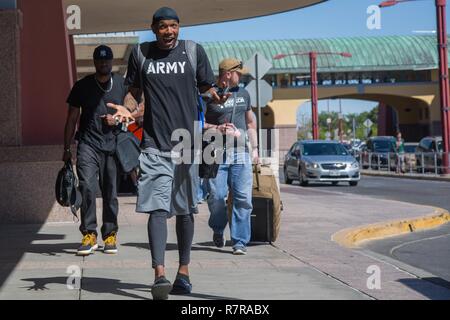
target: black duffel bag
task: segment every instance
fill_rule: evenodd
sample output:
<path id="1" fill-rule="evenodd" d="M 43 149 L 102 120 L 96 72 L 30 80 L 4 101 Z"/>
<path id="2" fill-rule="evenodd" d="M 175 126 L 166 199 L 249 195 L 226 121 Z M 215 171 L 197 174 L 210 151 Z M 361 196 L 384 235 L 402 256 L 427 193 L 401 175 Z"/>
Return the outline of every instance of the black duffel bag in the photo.
<path id="1" fill-rule="evenodd" d="M 223 152 L 219 152 L 218 148 L 214 147 L 214 142 L 209 142 L 203 141 L 202 150 L 202 157 L 201 162 L 199 166 L 199 177 L 202 178 L 207 179 L 211 179 L 216 178 L 219 168 L 218 158 L 219 154 L 223 156 Z M 208 152 L 211 151 L 210 157 L 214 159 L 214 162 L 210 164 L 205 162 L 204 157 L 205 152 Z M 209 145 L 209 149 L 205 150 Z"/>
<path id="2" fill-rule="evenodd" d="M 78 181 L 73 170 L 72 161 L 69 159 L 64 165 L 62 169 L 58 173 L 55 185 L 55 193 L 56 199 L 59 204 L 64 207 L 70 207 L 71 211 L 73 215 L 77 216 L 77 211 L 81 206 L 82 202 L 82 198 L 81 194 L 78 189 Z"/>
<path id="3" fill-rule="evenodd" d="M 116 156 L 120 165 L 121 169 L 123 173 L 128 173 L 139 166 L 140 146 L 139 148 L 140 141 L 135 135 L 128 131 L 121 131 L 116 137 Z"/>

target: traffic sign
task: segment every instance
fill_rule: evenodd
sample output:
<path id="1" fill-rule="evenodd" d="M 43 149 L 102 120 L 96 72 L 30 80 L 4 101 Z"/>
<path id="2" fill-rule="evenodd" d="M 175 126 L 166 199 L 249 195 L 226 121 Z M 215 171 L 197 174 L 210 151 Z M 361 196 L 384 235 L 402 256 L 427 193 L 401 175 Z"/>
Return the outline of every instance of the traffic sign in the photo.
<path id="1" fill-rule="evenodd" d="M 258 140 L 260 144 L 262 141 L 262 123 L 261 108 L 267 105 L 267 104 L 272 98 L 272 88 L 265 80 L 261 80 L 266 73 L 272 68 L 272 64 L 260 53 L 256 52 L 250 59 L 246 61 L 244 65 L 248 67 L 250 75 L 256 80 L 249 83 L 246 88 L 249 91 L 253 106 L 256 106 L 258 113 Z M 259 148 L 259 157 L 262 158 L 262 148 Z"/>
<path id="2" fill-rule="evenodd" d="M 363 124 L 364 124 L 364 126 L 368 128 L 372 127 L 373 123 L 370 119 L 366 119 Z"/>
<path id="3" fill-rule="evenodd" d="M 257 100 L 256 95 L 256 85 L 258 81 L 259 91 L 259 106 L 262 108 L 266 106 L 273 98 L 273 90 L 271 86 L 264 80 L 260 79 L 261 80 L 253 80 L 247 85 L 246 90 L 249 92 L 252 105 L 256 105 Z"/>
<path id="4" fill-rule="evenodd" d="M 259 53 L 255 53 L 251 58 L 244 63 L 244 65 L 248 67 L 250 71 L 249 72 L 251 76 L 255 79 L 260 79 L 272 68 L 272 64 L 261 54 Z"/>

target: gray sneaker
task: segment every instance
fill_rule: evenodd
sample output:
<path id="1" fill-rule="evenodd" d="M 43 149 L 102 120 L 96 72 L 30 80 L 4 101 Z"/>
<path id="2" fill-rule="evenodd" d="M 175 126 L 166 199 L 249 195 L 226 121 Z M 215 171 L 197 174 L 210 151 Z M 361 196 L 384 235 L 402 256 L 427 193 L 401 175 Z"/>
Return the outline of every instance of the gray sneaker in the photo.
<path id="1" fill-rule="evenodd" d="M 160 276 L 162 277 L 157 278 L 152 286 L 151 291 L 152 297 L 153 295 L 153 300 L 167 300 L 169 294 L 172 290 L 172 285 L 164 276 Z"/>
<path id="2" fill-rule="evenodd" d="M 213 236 L 213 242 L 216 247 L 221 248 L 225 246 L 226 240 L 224 235 L 222 234 L 214 233 Z"/>
<path id="3" fill-rule="evenodd" d="M 246 247 L 235 247 L 237 248 L 233 248 L 233 255 L 245 255 L 247 254 L 247 250 Z"/>

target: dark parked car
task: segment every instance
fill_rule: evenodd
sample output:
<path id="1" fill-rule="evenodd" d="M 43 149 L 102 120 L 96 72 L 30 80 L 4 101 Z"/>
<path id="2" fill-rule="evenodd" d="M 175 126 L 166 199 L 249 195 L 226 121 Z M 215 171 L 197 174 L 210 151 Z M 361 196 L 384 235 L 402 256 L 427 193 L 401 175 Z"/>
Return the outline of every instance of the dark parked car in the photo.
<path id="1" fill-rule="evenodd" d="M 434 136 L 436 137 L 425 137 L 421 139 L 418 146 L 416 150 L 416 168 L 417 172 L 428 171 L 434 171 L 436 170 L 436 166 L 439 167 L 441 166 L 442 162 L 442 154 L 443 150 L 442 141 L 442 137 Z M 442 170 L 439 168 L 437 171 L 439 172 Z"/>
<path id="2" fill-rule="evenodd" d="M 368 139 L 366 143 L 366 147 L 362 153 L 362 164 L 363 168 L 367 168 L 376 169 L 384 168 L 388 169 L 388 164 L 391 170 L 395 170 L 396 162 L 396 156 L 394 147 L 395 145 L 395 138 L 392 136 L 376 136 Z"/>

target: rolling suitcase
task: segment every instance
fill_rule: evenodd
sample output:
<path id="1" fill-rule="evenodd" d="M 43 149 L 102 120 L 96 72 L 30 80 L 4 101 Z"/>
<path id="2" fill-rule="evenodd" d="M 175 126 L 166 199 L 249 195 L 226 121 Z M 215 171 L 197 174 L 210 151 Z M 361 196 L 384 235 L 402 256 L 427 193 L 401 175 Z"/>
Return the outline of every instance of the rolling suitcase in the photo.
<path id="1" fill-rule="evenodd" d="M 281 212 L 283 208 L 276 179 L 270 167 L 255 165 L 254 164 L 253 179 L 252 202 L 253 208 L 251 215 L 251 242 L 267 242 L 271 243 L 276 241 L 279 233 L 280 227 Z M 232 194 L 230 191 L 228 198 L 228 221 L 231 222 L 232 206 Z"/>
<path id="2" fill-rule="evenodd" d="M 253 209 L 251 216 L 251 242 L 272 242 L 273 236 L 273 200 L 271 199 L 260 197 L 253 197 L 252 201 Z"/>

